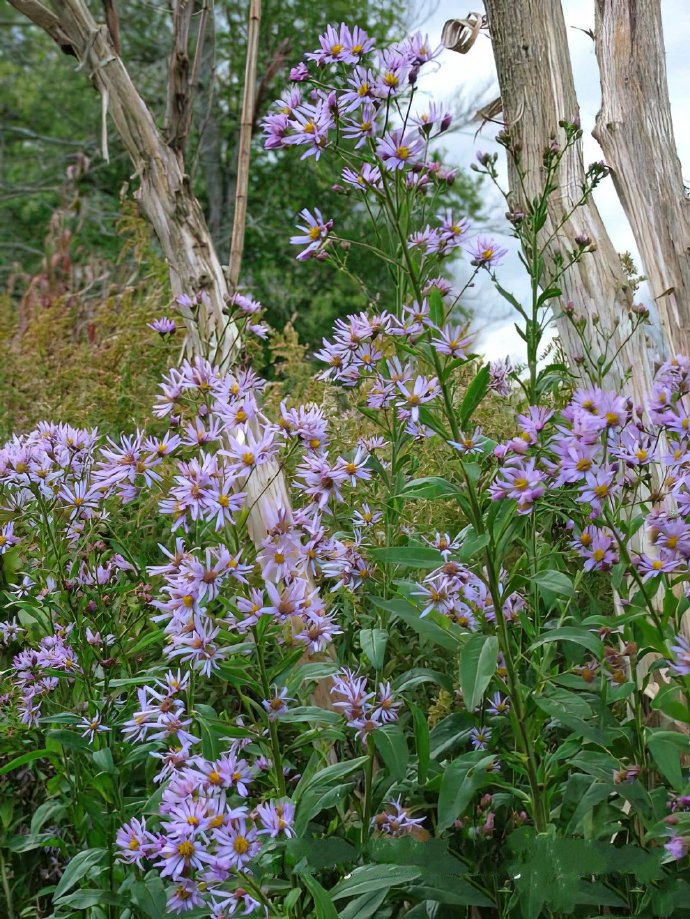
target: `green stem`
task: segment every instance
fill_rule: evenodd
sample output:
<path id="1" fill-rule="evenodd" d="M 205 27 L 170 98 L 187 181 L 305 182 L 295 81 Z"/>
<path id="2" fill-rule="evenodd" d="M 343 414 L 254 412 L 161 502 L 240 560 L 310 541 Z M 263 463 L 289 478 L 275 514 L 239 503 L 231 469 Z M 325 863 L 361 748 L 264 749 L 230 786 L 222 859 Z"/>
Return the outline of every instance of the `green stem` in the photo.
<path id="1" fill-rule="evenodd" d="M 374 742 L 372 737 L 367 737 L 367 745 L 368 759 L 365 768 L 365 778 L 364 801 L 362 826 L 361 835 L 361 841 L 363 846 L 368 841 L 372 816 L 373 768 L 374 768 L 375 750 Z"/>
<path id="2" fill-rule="evenodd" d="M 286 795 L 286 787 L 282 764 L 282 757 L 276 723 L 267 716 L 269 731 L 276 791 L 281 797 Z M 263 640 L 259 638 L 256 627 L 253 631 L 257 652 L 257 658 L 262 689 L 265 698 L 269 700 L 271 691 L 266 668 L 263 644 Z"/>
<path id="3" fill-rule="evenodd" d="M 12 897 L 7 874 L 5 858 L 1 848 L 0 849 L 0 877 L 7 908 L 7 919 L 15 919 L 16 915 L 12 903 Z"/>

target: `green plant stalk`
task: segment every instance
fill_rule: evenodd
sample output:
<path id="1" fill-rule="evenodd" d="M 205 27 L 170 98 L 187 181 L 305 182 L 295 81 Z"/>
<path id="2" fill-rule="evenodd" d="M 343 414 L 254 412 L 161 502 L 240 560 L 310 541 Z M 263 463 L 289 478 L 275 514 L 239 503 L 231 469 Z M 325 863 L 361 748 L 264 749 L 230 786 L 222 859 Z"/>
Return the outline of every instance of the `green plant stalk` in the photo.
<path id="1" fill-rule="evenodd" d="M 365 767 L 365 777 L 364 800 L 361 835 L 361 841 L 362 845 L 367 843 L 370 833 L 370 826 L 372 818 L 373 772 L 375 756 L 375 747 L 373 739 L 370 735 L 367 739 L 367 750 L 368 758 Z"/>
<path id="2" fill-rule="evenodd" d="M 7 919 L 16 919 L 16 914 L 13 907 L 12 898 L 7 871 L 6 864 L 2 848 L 0 845 L 0 880 L 2 884 L 3 893 L 5 898 L 7 909 Z"/>
<path id="3" fill-rule="evenodd" d="M 283 773 L 282 758 L 276 723 L 267 717 L 269 731 L 276 791 L 282 798 L 286 793 L 285 777 Z M 252 629 L 255 640 L 261 685 L 265 699 L 270 699 L 270 685 L 268 680 L 264 654 L 263 641 L 257 634 L 257 628 Z"/>

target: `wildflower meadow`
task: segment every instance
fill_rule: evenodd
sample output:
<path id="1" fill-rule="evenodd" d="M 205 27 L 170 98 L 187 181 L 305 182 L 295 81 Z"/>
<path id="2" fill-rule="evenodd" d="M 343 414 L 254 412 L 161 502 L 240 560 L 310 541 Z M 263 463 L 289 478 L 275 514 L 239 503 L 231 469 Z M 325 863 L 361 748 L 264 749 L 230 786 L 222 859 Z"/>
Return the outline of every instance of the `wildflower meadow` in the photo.
<path id="1" fill-rule="evenodd" d="M 320 200 L 304 200 L 289 244 L 317 279 L 326 264 L 355 283 L 368 307 L 339 320 L 313 356 L 319 399 L 300 401 L 255 370 L 252 359 L 270 333 L 263 306 L 246 286 L 225 298 L 226 332 L 203 339 L 201 353 L 172 354 L 145 428 L 104 433 L 51 419 L 11 436 L 0 450 L 1 651 L 0 916 L 102 919 L 253 916 L 310 919 L 653 916 L 690 915 L 690 632 L 687 624 L 690 542 L 690 354 L 662 362 L 644 402 L 636 403 L 613 371 L 622 343 L 644 334 L 648 312 L 636 306 L 610 330 L 562 298 L 562 280 L 577 263 L 598 258 L 596 241 L 585 236 L 547 261 L 542 233 L 560 162 L 582 135 L 579 124 L 562 120 L 544 154 L 543 191 L 523 209 L 505 204 L 531 294 L 519 299 L 501 283 L 506 248 L 449 204 L 456 173 L 441 157 L 452 115 L 417 89 L 440 49 L 423 33 L 383 46 L 356 25 L 335 24 L 304 42 L 319 45 L 290 70 L 290 85 L 262 121 L 263 145 L 277 161 L 295 148 L 305 172 L 318 169 L 347 207 L 364 215 L 365 233 L 349 237 Z M 463 306 L 478 277 L 488 279 L 511 311 L 526 353 L 523 364 L 483 359 Z M 181 345 L 186 328 L 198 322 L 208 294 L 201 288 L 163 303 L 144 334 Z M 582 353 L 570 368 L 547 334 L 556 317 L 568 322 Z M 472 170 L 501 189 L 498 155 L 479 152 Z M 578 209 L 609 176 L 604 164 L 588 167 Z M 461 290 L 446 266 L 460 252 L 470 268 Z M 499 138 L 520 171 L 520 158 L 506 131 Z"/>

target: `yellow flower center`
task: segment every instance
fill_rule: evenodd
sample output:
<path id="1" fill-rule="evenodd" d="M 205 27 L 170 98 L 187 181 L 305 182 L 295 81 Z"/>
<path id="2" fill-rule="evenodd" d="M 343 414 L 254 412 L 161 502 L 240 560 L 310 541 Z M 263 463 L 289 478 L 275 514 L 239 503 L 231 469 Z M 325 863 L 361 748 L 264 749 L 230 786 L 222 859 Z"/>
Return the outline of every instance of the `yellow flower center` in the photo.
<path id="1" fill-rule="evenodd" d="M 249 849 L 249 842 L 245 836 L 239 835 L 233 840 L 233 847 L 235 851 L 238 855 L 242 855 L 246 854 Z"/>

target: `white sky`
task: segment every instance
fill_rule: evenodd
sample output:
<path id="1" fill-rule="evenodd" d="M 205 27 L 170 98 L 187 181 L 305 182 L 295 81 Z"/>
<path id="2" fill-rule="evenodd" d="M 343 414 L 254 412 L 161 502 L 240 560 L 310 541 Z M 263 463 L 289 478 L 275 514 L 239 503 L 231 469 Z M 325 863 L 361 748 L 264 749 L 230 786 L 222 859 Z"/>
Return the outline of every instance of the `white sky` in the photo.
<path id="1" fill-rule="evenodd" d="M 585 163 L 603 159 L 602 151 L 591 135 L 600 101 L 599 77 L 593 42 L 581 29 L 592 29 L 594 22 L 594 0 L 563 0 L 563 4 L 583 132 Z M 686 114 L 690 109 L 690 0 L 662 0 L 669 87 L 678 153 L 690 180 L 690 134 Z M 483 32 L 467 56 L 443 50 L 438 69 L 427 74 L 421 82 L 422 88 L 440 101 L 451 103 L 458 92 L 469 99 L 481 93 L 486 101 L 499 95 L 490 40 Z M 493 360 L 508 355 L 518 358 L 522 355 L 522 344 L 513 327 L 513 318 L 491 321 L 505 312 L 503 303 L 487 281 L 475 292 L 473 302 L 478 328 L 484 327 L 480 340 L 481 350 Z M 439 0 L 431 5 L 423 0 L 412 0 L 410 26 L 429 33 L 432 44 L 440 43 L 441 29 L 446 19 L 464 17 L 470 9 L 482 10 L 481 0 Z M 478 123 L 469 126 L 469 130 L 449 135 L 445 143 L 447 164 L 468 167 L 478 151 L 500 150 L 499 161 L 503 162 L 503 150 L 492 140 L 498 127 L 486 124 L 475 142 Z M 637 254 L 631 231 L 618 201 L 612 182 L 608 178 L 596 192 L 596 201 L 616 249 Z M 502 285 L 523 297 L 527 290 L 524 272 L 515 255 L 515 240 L 503 240 L 512 252 L 498 272 Z M 646 292 L 641 288 L 637 297 L 644 302 Z M 636 257 L 638 270 L 642 270 Z"/>

